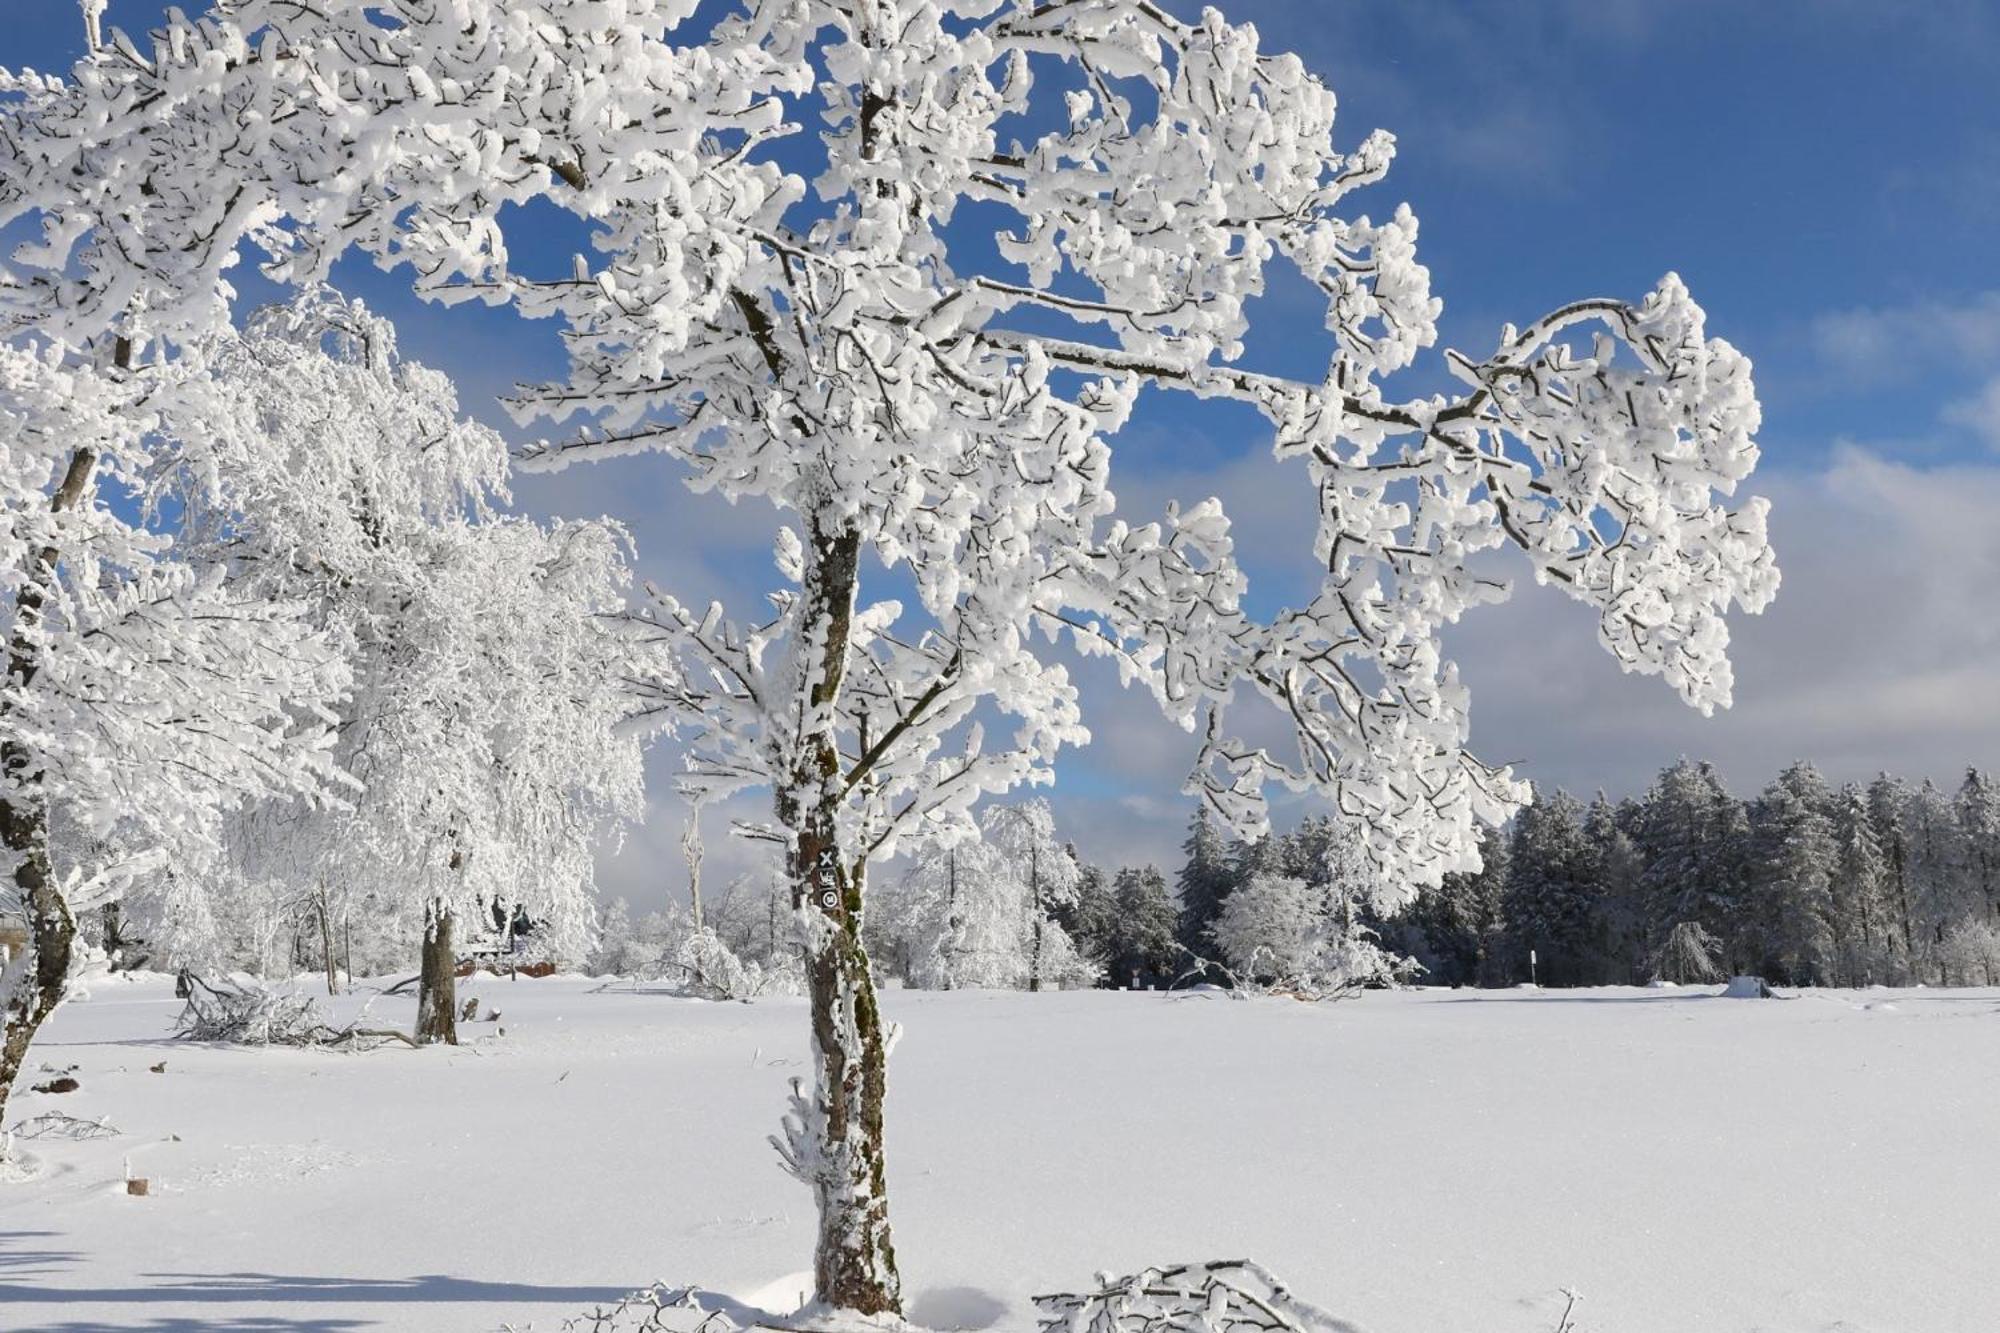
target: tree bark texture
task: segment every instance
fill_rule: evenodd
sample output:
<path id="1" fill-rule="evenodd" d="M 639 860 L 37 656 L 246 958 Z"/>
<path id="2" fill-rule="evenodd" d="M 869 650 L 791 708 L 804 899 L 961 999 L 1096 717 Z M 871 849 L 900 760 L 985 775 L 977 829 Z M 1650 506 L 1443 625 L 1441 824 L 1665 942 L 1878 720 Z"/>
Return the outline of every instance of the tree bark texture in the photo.
<path id="1" fill-rule="evenodd" d="M 456 1044 L 456 955 L 454 943 L 455 915 L 443 904 L 432 902 L 426 910 L 421 956 L 418 1004 L 415 1037 L 420 1044 Z"/>
<path id="2" fill-rule="evenodd" d="M 0 1124 L 4 1124 L 6 1104 L 36 1033 L 65 996 L 76 931 L 75 919 L 55 880 L 49 854 L 47 807 L 36 757 L 11 736 L 0 744 L 0 840 L 12 860 L 15 890 L 27 918 L 29 937 L 26 956 L 0 974 L 0 1013 L 4 1013 L 4 1035 L 0 1035 Z M 30 685 L 40 668 L 32 630 L 39 621 L 58 568 L 59 552 L 52 544 L 35 552 L 28 575 L 16 596 L 14 627 L 7 648 L 8 678 L 17 689 Z M 97 456 L 92 449 L 76 449 L 51 501 L 51 513 L 75 509 L 88 492 Z"/>
<path id="3" fill-rule="evenodd" d="M 777 814 L 790 835 L 788 866 L 796 906 L 812 923 L 806 954 L 815 1077 L 811 1106 L 800 1114 L 806 1138 L 799 1165 L 815 1193 L 819 1219 L 815 1256 L 815 1299 L 826 1306 L 869 1314 L 901 1314 L 901 1290 L 889 1225 L 883 1145 L 886 1041 L 868 958 L 861 941 L 865 863 L 847 861 L 838 841 L 837 818 L 842 799 L 840 760 L 832 720 L 845 673 L 858 578 L 859 540 L 853 533 L 813 531 L 804 589 L 803 646 L 810 721 L 777 794 Z"/>

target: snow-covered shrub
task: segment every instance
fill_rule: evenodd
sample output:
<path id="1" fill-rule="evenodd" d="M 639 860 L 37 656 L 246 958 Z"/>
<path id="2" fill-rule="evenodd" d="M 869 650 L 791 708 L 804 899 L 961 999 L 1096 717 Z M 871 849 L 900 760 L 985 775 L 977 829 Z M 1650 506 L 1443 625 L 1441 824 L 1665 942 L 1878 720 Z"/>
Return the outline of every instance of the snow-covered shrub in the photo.
<path id="1" fill-rule="evenodd" d="M 1085 1292 L 1036 1296 L 1041 1333 L 1361 1333 L 1358 1327 L 1292 1295 L 1286 1286 L 1261 1265 L 1248 1261 L 1216 1261 L 1148 1269 L 1119 1279 L 1101 1273 L 1096 1290 Z"/>
<path id="2" fill-rule="evenodd" d="M 712 1000 L 749 999 L 762 991 L 763 970 L 757 963 L 742 961 L 712 929 L 705 927 L 690 933 L 682 940 L 664 969 L 667 978 L 676 982 L 690 994 Z"/>
<path id="3" fill-rule="evenodd" d="M 1355 920 L 1352 898 L 1337 887 L 1276 875 L 1259 875 L 1227 897 L 1209 932 L 1239 984 L 1312 998 L 1327 998 L 1368 986 L 1393 984 L 1408 977 L 1415 967 L 1410 961 L 1379 946 L 1371 929 Z"/>

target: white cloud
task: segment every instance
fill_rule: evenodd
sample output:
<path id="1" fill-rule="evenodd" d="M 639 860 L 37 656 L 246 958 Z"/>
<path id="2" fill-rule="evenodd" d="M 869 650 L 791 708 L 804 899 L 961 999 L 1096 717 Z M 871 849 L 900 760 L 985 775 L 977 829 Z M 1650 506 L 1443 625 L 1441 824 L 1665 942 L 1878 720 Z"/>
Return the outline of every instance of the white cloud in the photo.
<path id="1" fill-rule="evenodd" d="M 1942 413 L 1945 424 L 1965 429 L 1991 449 L 2000 451 L 2000 375 L 1987 382 L 1980 391 L 1970 397 L 1948 404 Z"/>
<path id="2" fill-rule="evenodd" d="M 1941 368 L 1956 372 L 1989 370 L 2000 361 L 2000 290 L 1989 290 L 1953 300 L 1927 300 L 1895 306 L 1861 308 L 1826 313 L 1812 320 L 1808 338 L 1825 368 L 1846 380 L 1850 387 L 1874 387 L 1909 379 Z"/>
<path id="3" fill-rule="evenodd" d="M 1983 464 L 1914 468 L 1847 444 L 1825 470 L 1762 475 L 1758 487 L 1773 498 L 1772 531 L 1786 583 L 1764 617 L 1735 617 L 1736 706 L 1707 720 L 1691 713 L 1655 680 L 1620 675 L 1596 647 L 1589 615 L 1548 589 L 1523 588 L 1514 605 L 1484 612 L 1452 637 L 1474 697 L 1475 744 L 1488 759 L 1520 760 L 1529 776 L 1580 788 L 1637 792 L 1657 769 L 1682 754 L 1716 759 L 1738 785 L 1758 786 L 1794 757 L 1812 758 L 1840 778 L 1862 778 L 1881 768 L 1947 777 L 1970 762 L 1993 766 L 2000 754 L 2000 523 L 2000 467 Z"/>

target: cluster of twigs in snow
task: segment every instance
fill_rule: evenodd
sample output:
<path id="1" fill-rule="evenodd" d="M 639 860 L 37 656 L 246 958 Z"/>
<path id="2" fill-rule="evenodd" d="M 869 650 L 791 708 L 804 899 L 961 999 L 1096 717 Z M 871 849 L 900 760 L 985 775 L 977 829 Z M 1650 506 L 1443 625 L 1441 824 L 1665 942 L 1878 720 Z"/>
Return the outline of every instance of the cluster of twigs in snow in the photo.
<path id="1" fill-rule="evenodd" d="M 1363 1333 L 1358 1326 L 1298 1298 L 1264 1267 L 1250 1260 L 1219 1260 L 1145 1269 L 1122 1278 L 1100 1273 L 1093 1291 L 1035 1296 L 1040 1333 Z M 630 1294 L 615 1304 L 564 1320 L 562 1333 L 823 1333 L 796 1318 L 776 1318 L 692 1289 L 658 1285 Z M 1580 1293 L 1564 1288 L 1567 1304 L 1555 1333 L 1572 1333 Z"/>
<path id="2" fill-rule="evenodd" d="M 50 1111 L 19 1122 L 7 1134 L 6 1138 L 24 1140 L 51 1139 L 71 1141 L 84 1141 L 117 1136 L 120 1132 L 110 1125 L 107 1117 L 91 1120 L 70 1115 L 57 1111 Z"/>
<path id="3" fill-rule="evenodd" d="M 740 1320 L 727 1311 L 705 1307 L 695 1290 L 658 1285 L 630 1294 L 615 1304 L 564 1320 L 562 1333 L 741 1333 L 757 1324 Z"/>
<path id="4" fill-rule="evenodd" d="M 185 1040 L 252 1045 L 329 1046 L 376 1044 L 393 1041 L 415 1046 L 410 1036 L 394 1030 L 364 1028 L 355 1023 L 342 1027 L 326 1023 L 312 997 L 277 993 L 258 986 L 211 982 L 190 973 L 185 975 L 186 1006 L 175 1022 L 175 1036 Z"/>
<path id="5" fill-rule="evenodd" d="M 1222 1260 L 1149 1269 L 1119 1279 L 1101 1273 L 1096 1290 L 1083 1293 L 1059 1293 L 1035 1297 L 1042 1333 L 1360 1333 L 1356 1326 L 1293 1296 L 1282 1282 L 1260 1265 L 1248 1260 Z"/>

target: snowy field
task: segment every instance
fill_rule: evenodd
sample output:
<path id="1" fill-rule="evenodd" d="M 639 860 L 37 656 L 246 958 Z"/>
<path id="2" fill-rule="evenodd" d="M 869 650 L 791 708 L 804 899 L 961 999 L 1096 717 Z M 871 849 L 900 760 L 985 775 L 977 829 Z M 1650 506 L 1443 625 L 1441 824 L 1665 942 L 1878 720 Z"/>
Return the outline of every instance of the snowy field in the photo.
<path id="1" fill-rule="evenodd" d="M 2000 1327 L 2000 991 L 1811 993 L 1789 1002 L 1737 1001 L 1692 991 L 1599 990 L 1561 993 L 1386 992 L 1332 1006 L 1143 994 L 890 993 L 886 1008 L 906 1029 L 891 1066 L 892 1206 L 912 1319 L 942 1328 L 1027 1328 L 1030 1293 L 1084 1285 L 1094 1272 L 1187 1258 L 1255 1256 L 1311 1299 L 1380 1333 L 1551 1333 L 1574 1286 L 1582 1333 L 1987 1333 Z M 563 1316 L 650 1280 L 696 1283 L 788 1308 L 811 1250 L 811 1204 L 764 1144 L 806 1047 L 802 1001 L 709 1004 L 561 979 L 471 984 L 502 1016 L 457 1050 L 388 1048 L 361 1055 L 184 1046 L 165 1039 L 177 1006 L 163 980 L 98 981 L 36 1043 L 29 1068 L 77 1066 L 78 1093 L 18 1096 L 13 1113 L 109 1116 L 121 1137 L 86 1143 L 31 1143 L 41 1174 L 0 1188 L 0 1330 L 54 1333 L 553 1330 Z M 407 1026 L 412 1001 L 382 999 L 374 1014 Z M 126 1158 L 153 1193 L 129 1198 L 120 1187 Z"/>

